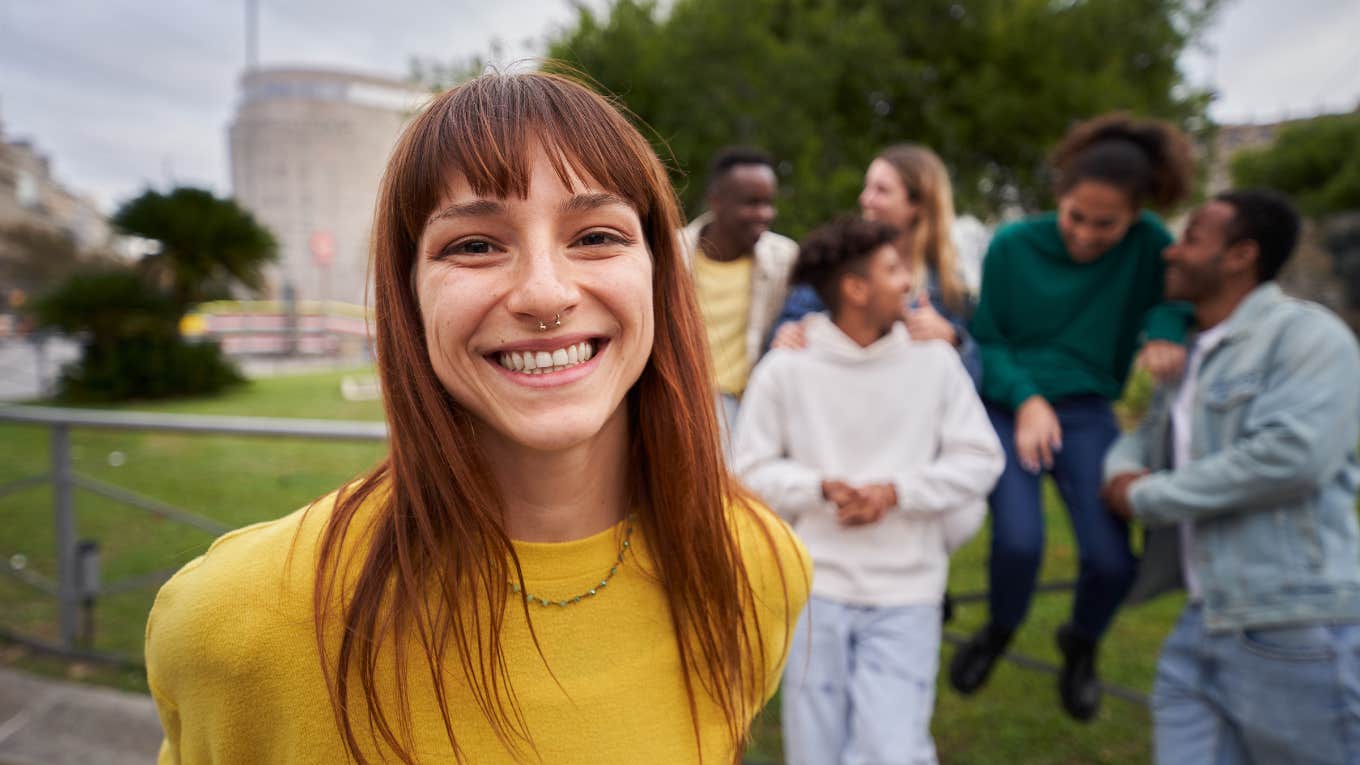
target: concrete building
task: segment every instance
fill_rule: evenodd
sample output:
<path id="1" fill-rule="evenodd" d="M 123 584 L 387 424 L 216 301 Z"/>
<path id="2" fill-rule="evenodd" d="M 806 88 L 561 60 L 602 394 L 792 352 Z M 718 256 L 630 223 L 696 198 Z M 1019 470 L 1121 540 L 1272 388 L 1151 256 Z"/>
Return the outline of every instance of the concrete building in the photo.
<path id="1" fill-rule="evenodd" d="M 39 152 L 31 141 L 7 138 L 0 122 L 0 227 L 27 225 L 66 235 L 81 250 L 91 250 L 104 247 L 109 244 L 112 232 L 106 218 L 92 199 L 69 190 L 54 177 L 50 159 Z"/>
<path id="2" fill-rule="evenodd" d="M 282 298 L 290 285 L 297 298 L 364 304 L 372 215 L 378 185 L 389 153 L 405 123 L 430 95 L 404 82 L 338 71 L 305 69 L 257 69 L 246 72 L 241 81 L 241 99 L 229 131 L 232 182 L 235 199 L 273 232 L 280 246 L 280 261 L 267 272 L 269 297 Z"/>

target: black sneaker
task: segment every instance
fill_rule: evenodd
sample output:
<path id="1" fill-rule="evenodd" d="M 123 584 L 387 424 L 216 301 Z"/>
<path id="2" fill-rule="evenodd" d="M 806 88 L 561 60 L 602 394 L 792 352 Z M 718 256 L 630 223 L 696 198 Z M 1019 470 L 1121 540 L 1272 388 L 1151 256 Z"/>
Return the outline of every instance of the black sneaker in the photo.
<path id="1" fill-rule="evenodd" d="M 1063 624 L 1056 633 L 1055 638 L 1063 659 L 1059 680 L 1059 690 L 1063 708 L 1074 719 L 1084 722 L 1091 720 L 1098 712 L 1102 691 L 1096 672 L 1097 643 L 1076 634 L 1070 624 Z"/>
<path id="2" fill-rule="evenodd" d="M 985 684 L 996 662 L 1004 653 L 1015 631 L 999 628 L 989 624 L 976 633 L 955 652 L 950 664 L 949 677 L 952 687 L 962 695 L 971 695 Z"/>

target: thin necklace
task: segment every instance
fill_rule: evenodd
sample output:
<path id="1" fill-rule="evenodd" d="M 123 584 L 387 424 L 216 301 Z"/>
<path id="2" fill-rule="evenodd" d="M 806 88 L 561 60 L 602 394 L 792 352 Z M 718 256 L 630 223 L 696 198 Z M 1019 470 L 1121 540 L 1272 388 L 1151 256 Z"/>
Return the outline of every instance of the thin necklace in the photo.
<path id="1" fill-rule="evenodd" d="M 538 603 L 546 607 L 554 605 L 564 608 L 579 603 L 585 599 L 596 596 L 598 592 L 607 586 L 617 573 L 619 567 L 624 561 L 625 554 L 630 547 L 630 538 L 633 531 L 635 514 L 631 513 L 627 516 L 627 524 L 624 537 L 619 548 L 616 561 L 599 583 L 580 595 L 564 600 L 551 600 L 525 592 L 523 597 L 526 603 L 531 604 Z M 518 594 L 522 591 L 518 582 L 511 582 L 510 586 L 512 593 Z"/>

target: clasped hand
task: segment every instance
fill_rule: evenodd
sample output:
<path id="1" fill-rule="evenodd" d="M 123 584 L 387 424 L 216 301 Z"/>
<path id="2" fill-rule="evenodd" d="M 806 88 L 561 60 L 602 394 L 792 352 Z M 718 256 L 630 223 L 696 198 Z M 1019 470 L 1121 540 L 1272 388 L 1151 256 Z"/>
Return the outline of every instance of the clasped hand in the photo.
<path id="1" fill-rule="evenodd" d="M 889 483 L 869 484 L 857 487 L 838 480 L 823 480 L 822 491 L 824 497 L 836 505 L 837 518 L 841 525 L 849 527 L 872 524 L 880 520 L 887 512 L 897 504 L 897 498 L 894 486 Z"/>

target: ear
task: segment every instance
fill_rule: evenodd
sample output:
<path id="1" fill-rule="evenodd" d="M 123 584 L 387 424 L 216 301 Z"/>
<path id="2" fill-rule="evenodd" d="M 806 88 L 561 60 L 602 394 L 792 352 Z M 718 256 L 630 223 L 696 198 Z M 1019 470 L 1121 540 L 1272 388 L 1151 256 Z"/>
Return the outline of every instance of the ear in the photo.
<path id="1" fill-rule="evenodd" d="M 853 272 L 847 272 L 840 277 L 839 290 L 842 306 L 861 307 L 868 304 L 870 291 L 868 280 L 862 276 Z"/>
<path id="2" fill-rule="evenodd" d="M 1258 269 L 1258 262 L 1260 255 L 1259 245 L 1255 240 L 1244 239 L 1229 246 L 1224 254 L 1223 266 L 1225 274 L 1236 275 L 1245 273 L 1255 280 Z"/>

